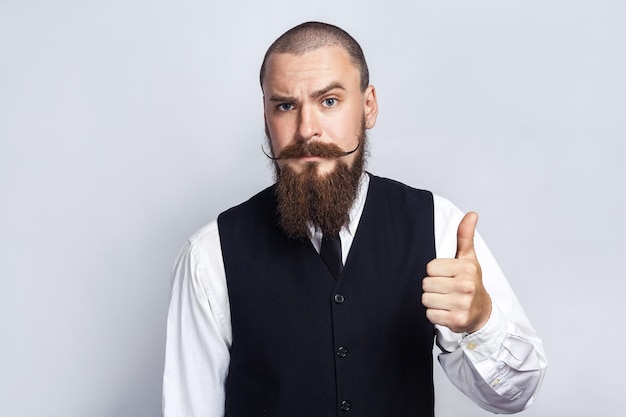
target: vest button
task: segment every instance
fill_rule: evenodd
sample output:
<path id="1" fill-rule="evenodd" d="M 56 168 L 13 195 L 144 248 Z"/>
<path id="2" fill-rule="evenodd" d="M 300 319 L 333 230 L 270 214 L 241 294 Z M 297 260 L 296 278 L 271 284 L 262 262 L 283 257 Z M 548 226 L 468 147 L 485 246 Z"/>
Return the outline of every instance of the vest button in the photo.
<path id="1" fill-rule="evenodd" d="M 344 358 L 347 356 L 348 352 L 347 348 L 340 346 L 337 350 L 336 354 L 338 354 L 336 355 L 342 358 Z"/>
<path id="2" fill-rule="evenodd" d="M 340 304 L 344 302 L 345 301 L 345 297 L 341 294 L 336 294 L 335 293 L 334 298 L 335 303 Z"/>
<path id="3" fill-rule="evenodd" d="M 349 411 L 351 407 L 351 403 L 348 401 L 345 400 L 341 402 L 340 406 L 340 410 L 345 412 Z"/>

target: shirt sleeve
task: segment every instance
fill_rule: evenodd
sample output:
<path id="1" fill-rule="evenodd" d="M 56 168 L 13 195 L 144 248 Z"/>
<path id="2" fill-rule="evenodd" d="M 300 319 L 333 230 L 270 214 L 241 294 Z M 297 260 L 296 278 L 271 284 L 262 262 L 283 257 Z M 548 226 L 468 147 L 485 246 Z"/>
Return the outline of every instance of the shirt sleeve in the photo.
<path id="1" fill-rule="evenodd" d="M 167 332 L 163 387 L 163 417 L 220 417 L 224 415 L 224 382 L 226 378 L 230 359 L 229 350 L 232 339 L 229 304 L 217 225 L 215 220 L 196 233 L 183 247 L 174 266 L 172 277 L 172 290 L 167 322 Z"/>
<path id="2" fill-rule="evenodd" d="M 515 413 L 528 407 L 533 401 L 542 381 L 547 364 L 542 342 L 533 328 L 500 268 L 478 232 L 475 237 L 475 249 L 483 274 L 483 283 L 492 300 L 492 313 L 486 325 L 477 332 L 470 334 L 457 334 L 442 326 L 436 326 L 436 341 L 442 352 L 438 357 L 440 363 L 451 382 L 471 399 L 484 409 L 496 413 Z M 438 258 L 454 258 L 456 251 L 456 230 L 464 214 L 446 199 L 435 195 L 435 230 L 436 252 Z"/>

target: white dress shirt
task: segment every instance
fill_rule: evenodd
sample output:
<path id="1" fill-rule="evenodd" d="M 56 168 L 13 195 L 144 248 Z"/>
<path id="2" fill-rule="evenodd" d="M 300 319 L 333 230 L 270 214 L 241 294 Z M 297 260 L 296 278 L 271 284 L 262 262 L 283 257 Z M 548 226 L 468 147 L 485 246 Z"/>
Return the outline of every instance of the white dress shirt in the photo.
<path id="1" fill-rule="evenodd" d="M 227 285 L 221 250 L 217 219 L 194 234 L 183 247 L 174 266 L 172 291 L 167 324 L 166 352 L 163 385 L 163 417 L 220 417 L 224 415 L 225 383 L 229 366 L 232 333 Z M 471 334 L 457 334 L 442 326 L 436 326 L 436 342 L 442 351 L 438 357 L 444 371 L 453 384 L 480 406 L 492 412 L 511 413 L 522 410 L 531 404 L 541 384 L 547 363 L 541 341 L 532 327 L 506 279 L 478 232 L 475 237 L 475 249 L 483 274 L 483 283 L 492 300 L 492 312 L 486 326 Z M 456 251 L 456 231 L 464 214 L 445 198 L 434 195 L 435 246 L 437 258 L 454 258 Z M 364 208 L 370 177 L 363 174 L 357 197 L 350 213 L 350 221 L 340 232 L 343 259 L 345 263 Z M 311 227 L 311 240 L 318 253 L 320 249 L 322 232 Z"/>

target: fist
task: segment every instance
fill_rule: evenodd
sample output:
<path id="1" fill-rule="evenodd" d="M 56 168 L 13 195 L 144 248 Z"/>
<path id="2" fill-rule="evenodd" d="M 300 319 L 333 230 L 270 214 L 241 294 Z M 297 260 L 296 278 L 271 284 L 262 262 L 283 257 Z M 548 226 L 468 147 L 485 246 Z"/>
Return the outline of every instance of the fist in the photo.
<path id="1" fill-rule="evenodd" d="M 481 269 L 474 250 L 474 235 L 479 216 L 473 212 L 468 212 L 459 224 L 457 232 L 457 249 L 455 259 L 435 259 L 428 263 L 426 268 L 427 276 L 423 280 L 422 285 L 423 289 L 422 302 L 426 309 L 427 318 L 434 324 L 446 326 L 455 333 L 472 333 L 483 327 L 488 320 L 491 312 L 491 300 L 483 285 Z"/>

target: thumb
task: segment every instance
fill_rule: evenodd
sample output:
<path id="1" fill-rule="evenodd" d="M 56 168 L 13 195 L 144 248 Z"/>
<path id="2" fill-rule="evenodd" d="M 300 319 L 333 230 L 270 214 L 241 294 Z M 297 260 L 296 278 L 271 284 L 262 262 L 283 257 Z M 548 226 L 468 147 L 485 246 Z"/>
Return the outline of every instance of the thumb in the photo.
<path id="1" fill-rule="evenodd" d="M 476 227 L 478 220 L 478 214 L 474 212 L 468 212 L 463 218 L 458 226 L 457 235 L 457 247 L 456 258 L 475 258 L 474 243 L 474 236 Z"/>

